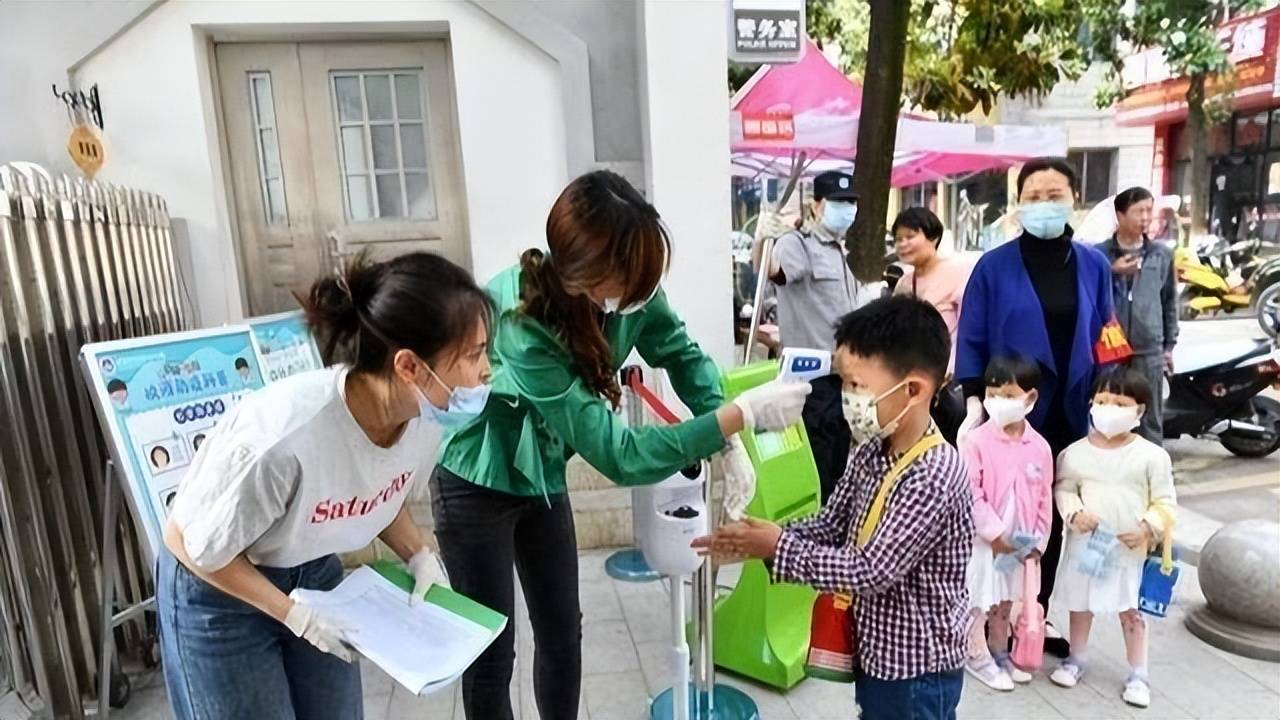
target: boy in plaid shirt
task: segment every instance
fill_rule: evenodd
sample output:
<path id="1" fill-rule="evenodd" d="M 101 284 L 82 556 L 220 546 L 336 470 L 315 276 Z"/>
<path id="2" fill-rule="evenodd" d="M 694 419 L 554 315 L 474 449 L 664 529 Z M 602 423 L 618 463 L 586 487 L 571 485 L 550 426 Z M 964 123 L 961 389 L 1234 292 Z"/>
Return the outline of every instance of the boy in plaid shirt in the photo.
<path id="1" fill-rule="evenodd" d="M 695 547 L 722 556 L 753 557 L 772 562 L 773 580 L 806 584 L 823 591 L 852 594 L 859 674 L 855 695 L 863 720 L 952 719 L 961 696 L 966 649 L 967 567 L 973 549 L 970 484 L 957 450 L 935 437 L 939 432 L 930 419 L 930 400 L 943 381 L 951 351 L 947 326 L 932 305 L 911 297 L 897 296 L 878 300 L 842 318 L 836 331 L 836 364 L 843 381 L 843 403 L 854 441 L 846 472 L 819 516 L 783 527 L 752 518 L 720 528 L 715 535 L 695 541 Z M 878 524 L 867 522 L 883 481 L 897 462 L 906 455 L 916 455 L 886 487 Z"/>

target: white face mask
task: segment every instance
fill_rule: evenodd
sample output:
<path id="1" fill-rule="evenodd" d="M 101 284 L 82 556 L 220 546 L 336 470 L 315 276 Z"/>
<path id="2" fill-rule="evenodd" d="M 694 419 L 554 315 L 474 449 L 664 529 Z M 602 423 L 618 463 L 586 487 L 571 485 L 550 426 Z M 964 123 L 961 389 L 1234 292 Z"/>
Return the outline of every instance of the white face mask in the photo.
<path id="1" fill-rule="evenodd" d="M 1109 439 L 1119 436 L 1131 430 L 1138 425 L 1141 414 L 1139 406 L 1122 406 L 1111 404 L 1095 404 L 1091 406 L 1090 414 L 1093 426 L 1097 431 Z"/>
<path id="2" fill-rule="evenodd" d="M 631 304 L 625 307 L 621 307 L 621 298 L 605 298 L 600 308 L 607 314 L 611 314 L 628 315 L 636 313 L 641 310 L 655 298 L 661 286 L 660 280 L 653 288 L 648 298 L 643 301 Z M 663 267 L 666 268 L 667 257 L 665 244 L 663 250 L 664 254 Z"/>
<path id="3" fill-rule="evenodd" d="M 656 296 L 661 286 L 660 283 L 655 285 L 648 298 L 643 301 L 631 304 L 625 307 L 620 307 L 621 303 L 621 298 L 605 298 L 601 309 L 607 314 L 629 315 L 638 312 L 646 307 Z"/>
<path id="4" fill-rule="evenodd" d="M 1023 420 L 1035 404 L 1028 405 L 1023 398 L 990 397 L 983 400 L 983 405 L 992 421 L 1001 427 L 1005 427 Z"/>
<path id="5" fill-rule="evenodd" d="M 602 309 L 607 314 L 629 315 L 640 311 L 650 302 L 657 292 L 658 286 L 655 286 L 654 291 L 647 300 L 624 307 L 620 307 L 621 298 L 605 298 Z"/>
<path id="6" fill-rule="evenodd" d="M 846 391 L 842 393 L 843 412 L 851 432 L 853 445 L 858 445 L 874 439 L 882 439 L 895 432 L 901 419 L 910 408 L 910 404 L 896 417 L 884 426 L 880 425 L 876 404 L 906 385 L 907 380 L 903 380 L 878 396 L 866 392 Z"/>

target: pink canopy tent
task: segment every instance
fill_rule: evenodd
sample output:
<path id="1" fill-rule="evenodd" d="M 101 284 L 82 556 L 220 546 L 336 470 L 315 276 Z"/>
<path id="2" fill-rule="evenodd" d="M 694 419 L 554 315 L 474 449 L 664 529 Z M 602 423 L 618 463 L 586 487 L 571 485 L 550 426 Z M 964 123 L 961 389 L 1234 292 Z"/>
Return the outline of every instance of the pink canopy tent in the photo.
<path id="1" fill-rule="evenodd" d="M 791 175 L 798 163 L 807 175 L 835 168 L 850 170 L 855 153 L 863 88 L 845 77 L 810 40 L 801 61 L 790 65 L 762 66 L 733 98 L 730 112 L 732 173 L 744 176 Z M 1031 157 L 1066 154 L 1066 132 L 1046 126 L 984 125 L 933 121 L 919 116 L 899 115 L 892 185 L 901 187 L 989 169 L 1012 166 Z"/>

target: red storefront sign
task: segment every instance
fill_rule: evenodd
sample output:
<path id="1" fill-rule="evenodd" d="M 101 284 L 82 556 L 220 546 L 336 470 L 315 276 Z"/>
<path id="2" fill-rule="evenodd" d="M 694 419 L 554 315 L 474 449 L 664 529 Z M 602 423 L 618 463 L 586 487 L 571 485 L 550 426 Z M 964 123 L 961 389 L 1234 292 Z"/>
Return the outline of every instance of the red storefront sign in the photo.
<path id="1" fill-rule="evenodd" d="M 1280 84 L 1277 77 L 1277 52 L 1280 47 L 1280 7 L 1235 19 L 1219 28 L 1218 35 L 1235 67 L 1234 88 L 1231 94 L 1233 109 L 1247 111 L 1280 105 Z M 1131 91 L 1117 106 L 1116 122 L 1122 125 L 1154 125 L 1182 121 L 1187 117 L 1186 95 L 1190 81 L 1184 77 L 1171 77 L 1161 49 L 1144 50 L 1126 59 L 1123 75 L 1125 87 Z M 1209 78 L 1206 90 L 1210 96 L 1221 88 L 1222 83 L 1216 78 Z"/>
<path id="2" fill-rule="evenodd" d="M 790 141 L 795 138 L 794 119 L 791 113 L 771 113 L 763 115 L 755 114 L 744 114 L 742 118 L 743 139 L 747 141 L 757 140 Z"/>

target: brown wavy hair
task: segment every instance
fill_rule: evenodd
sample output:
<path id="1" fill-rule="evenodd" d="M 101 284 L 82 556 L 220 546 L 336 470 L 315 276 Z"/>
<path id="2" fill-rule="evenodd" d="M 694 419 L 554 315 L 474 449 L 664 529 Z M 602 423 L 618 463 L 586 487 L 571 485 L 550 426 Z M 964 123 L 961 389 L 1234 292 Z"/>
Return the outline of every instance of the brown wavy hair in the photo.
<path id="1" fill-rule="evenodd" d="M 624 307 L 650 299 L 667 268 L 670 255 L 670 237 L 656 209 L 620 175 L 603 169 L 579 177 L 563 190 L 549 213 L 545 232 L 550 255 L 533 248 L 521 256 L 522 276 L 521 296 L 523 312 L 549 328 L 570 351 L 576 370 L 590 388 L 617 407 L 622 394 L 604 333 L 602 311 L 585 292 L 600 284 L 617 278 L 625 287 L 619 302 Z"/>

